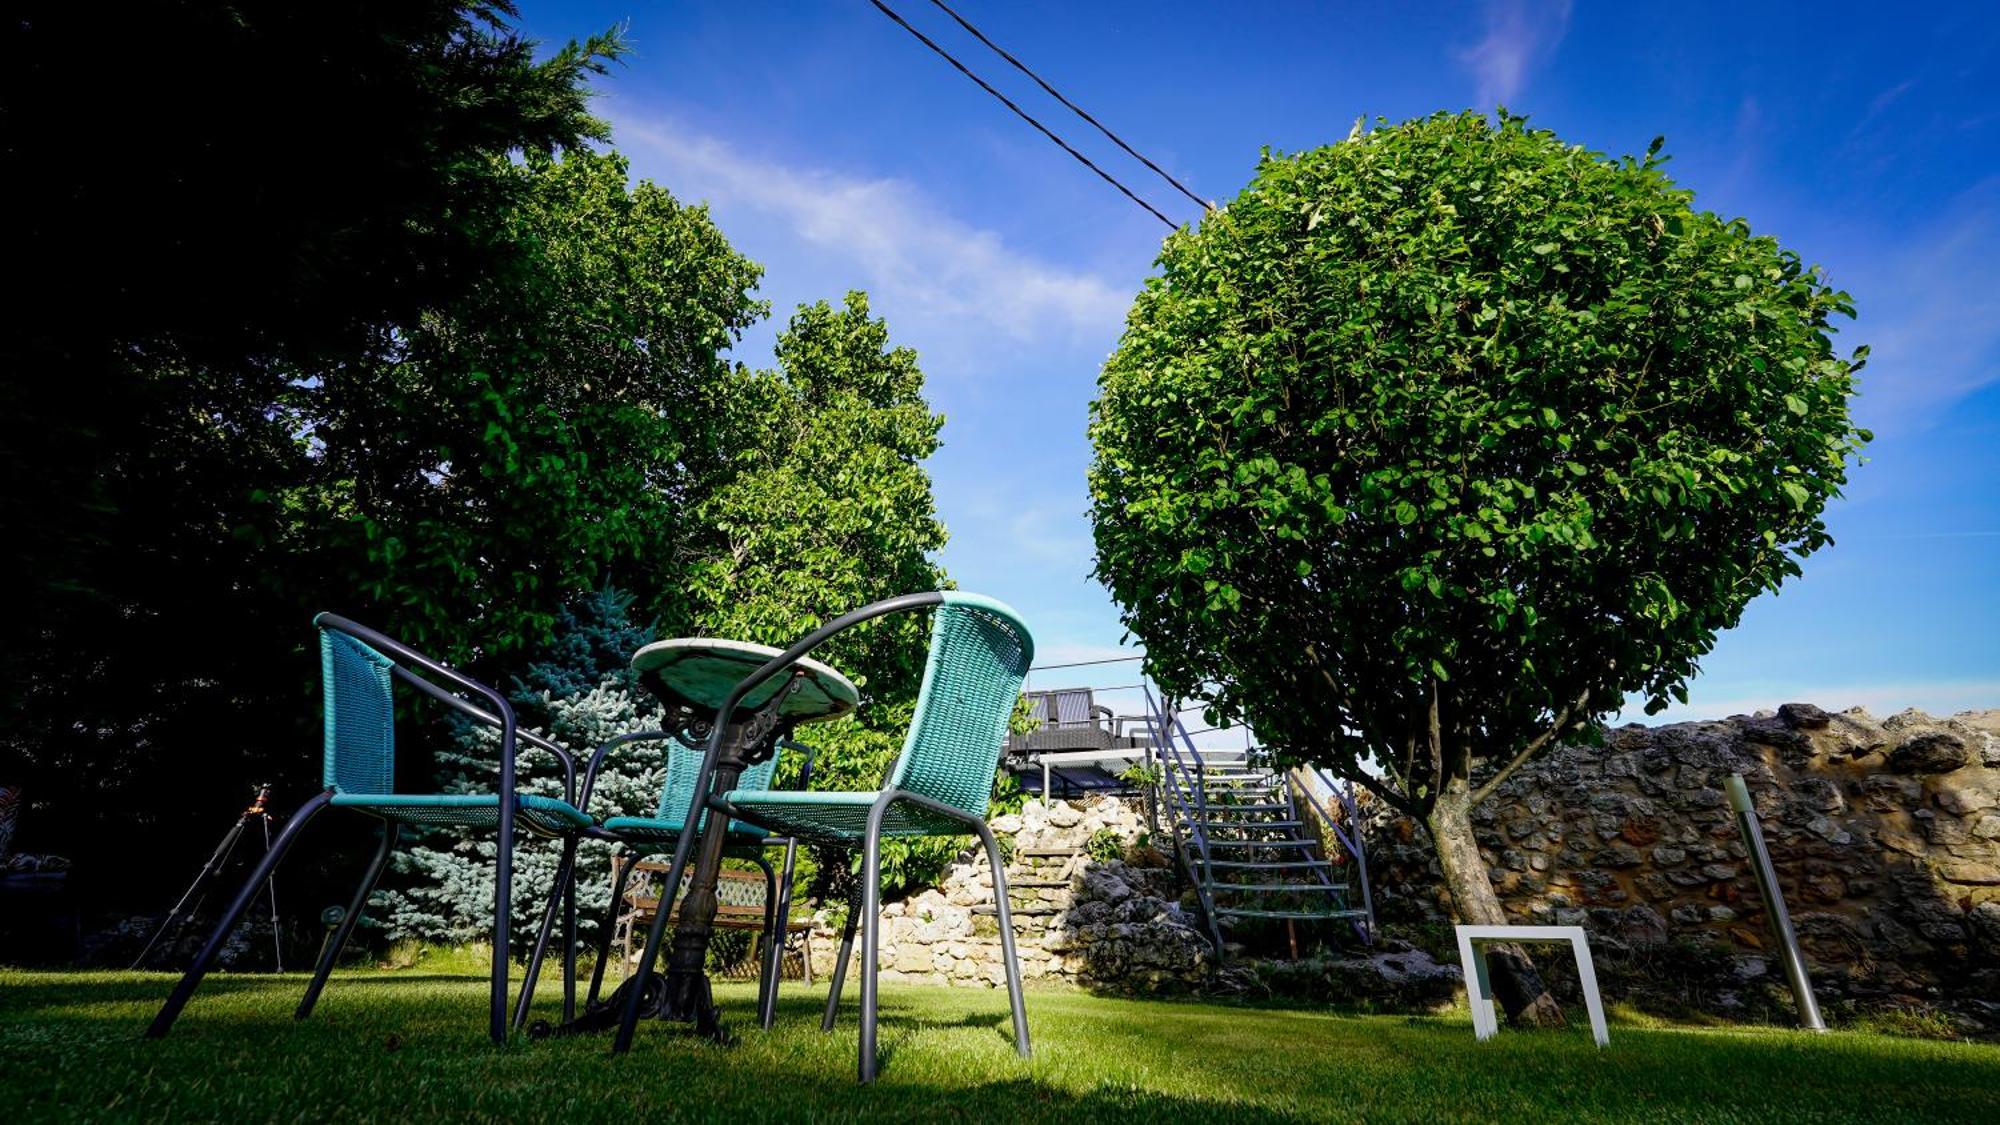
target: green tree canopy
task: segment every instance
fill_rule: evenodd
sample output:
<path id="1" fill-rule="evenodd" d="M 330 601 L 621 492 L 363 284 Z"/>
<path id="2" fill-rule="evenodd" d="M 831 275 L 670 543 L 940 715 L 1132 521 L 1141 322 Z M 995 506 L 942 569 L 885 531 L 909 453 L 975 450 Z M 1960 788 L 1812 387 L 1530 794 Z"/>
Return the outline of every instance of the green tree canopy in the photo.
<path id="1" fill-rule="evenodd" d="M 465 297 L 379 339 L 367 353 L 335 368 L 301 370 L 291 393 L 308 481 L 284 506 L 300 515 L 286 527 L 290 554 L 322 553 L 336 565 L 314 593 L 332 605 L 390 613 L 407 641 L 459 659 L 502 655 L 544 638 L 565 598 L 615 579 L 651 611 L 693 619 L 677 602 L 705 538 L 694 510 L 736 473 L 741 417 L 756 407 L 739 397 L 723 351 L 767 309 L 751 295 L 762 271 L 733 250 L 704 207 L 684 205 L 650 181 L 633 184 L 622 156 L 576 152 L 561 160 L 536 156 L 509 165 L 521 203 L 507 216 L 507 238 L 534 253 L 510 274 L 473 287 Z"/>
<path id="2" fill-rule="evenodd" d="M 1830 319 L 1851 313 L 1849 299 L 1773 239 L 1704 211 L 1663 173 L 1657 143 L 1644 159 L 1609 160 L 1504 114 L 1496 126 L 1479 114 L 1443 115 L 1354 134 L 1343 144 L 1262 160 L 1250 185 L 1224 209 L 1169 240 L 1103 373 L 1091 423 L 1097 571 L 1149 652 L 1149 670 L 1167 690 L 1250 726 L 1285 755 L 1338 769 L 1430 825 L 1463 916 L 1497 922 L 1498 906 L 1471 842 L 1465 811 L 1519 761 L 1640 693 L 1655 708 L 1677 697 L 1718 634 L 1829 540 L 1822 517 L 1866 435 L 1848 417 L 1859 361 L 1835 353 Z M 1475 767 L 1492 767 L 1481 790 L 1469 785 Z"/>
<path id="3" fill-rule="evenodd" d="M 932 559 L 947 537 L 936 515 L 924 462 L 938 447 L 943 417 L 932 413 L 923 395 L 923 377 L 911 348 L 890 346 L 886 323 L 871 316 L 866 295 L 851 291 L 838 309 L 825 301 L 799 307 L 776 342 L 776 370 L 739 371 L 733 388 L 743 404 L 732 476 L 698 508 L 694 519 L 711 539 L 694 568 L 691 611 L 709 632 L 784 646 L 833 616 L 880 598 L 942 586 L 943 575 Z M 884 698 L 911 695 L 923 665 L 925 621 L 905 615 L 833 640 L 824 654 Z"/>
<path id="4" fill-rule="evenodd" d="M 154 507 L 180 480 L 141 477 L 123 459 L 160 440 L 162 429 L 256 427 L 282 379 L 277 361 L 316 362 L 344 354 L 534 257 L 506 229 L 526 184 L 501 158 L 522 152 L 549 153 L 608 138 L 604 125 L 589 113 L 586 81 L 625 50 L 614 32 L 542 57 L 510 27 L 511 3 L 434 0 L 346 5 L 335 11 L 277 0 L 182 0 L 105 7 L 46 1 L 12 5 L 0 28 L 0 172 L 9 186 L 9 266 L 30 284 L 15 287 L 0 352 L 0 523 L 11 530 L 0 550 L 0 580 L 25 603 L 0 626 L 0 652 L 13 661 L 40 661 L 38 640 L 69 625 L 76 600 L 124 601 L 125 568 L 155 530 Z M 268 450 L 251 449 L 231 479 L 261 465 Z"/>
<path id="5" fill-rule="evenodd" d="M 237 798 L 214 790 L 219 781 L 274 779 L 288 795 L 315 788 L 310 614 L 328 608 L 368 621 L 438 657 L 494 674 L 547 635 L 561 605 L 579 593 L 616 578 L 649 609 L 674 603 L 703 545 L 690 513 L 733 472 L 728 365 L 718 353 L 764 310 L 751 294 L 759 269 L 730 248 L 703 208 L 684 206 L 651 184 L 630 185 L 622 158 L 578 150 L 563 158 L 493 159 L 519 202 L 505 216 L 506 236 L 523 254 L 514 267 L 339 356 L 230 369 L 168 361 L 142 373 L 183 402 L 145 418 L 131 447 L 115 451 L 109 496 L 128 515 L 95 596 L 70 600 L 13 698 L 21 718 L 2 733 L 9 773 L 65 817 L 50 822 L 75 834 L 49 842 L 85 855 L 139 831 L 174 840 L 197 814 Z M 413 743 L 404 781 L 421 785 L 431 772 Z"/>

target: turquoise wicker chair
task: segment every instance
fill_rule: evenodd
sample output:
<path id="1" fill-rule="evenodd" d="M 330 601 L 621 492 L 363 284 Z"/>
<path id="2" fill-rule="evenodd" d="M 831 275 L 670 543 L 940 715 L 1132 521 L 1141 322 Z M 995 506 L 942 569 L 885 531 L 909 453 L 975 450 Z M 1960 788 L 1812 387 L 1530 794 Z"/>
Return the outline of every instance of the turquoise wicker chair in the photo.
<path id="1" fill-rule="evenodd" d="M 668 741 L 666 774 L 656 813 L 649 817 L 613 817 L 605 820 L 596 836 L 616 840 L 622 847 L 614 862 L 614 880 L 584 1009 L 596 1009 L 616 918 L 631 868 L 642 855 L 672 849 L 679 843 L 689 809 L 694 806 L 701 761 L 699 751 L 663 730 L 623 736 L 596 751 L 588 765 L 584 793 L 579 803 L 586 806 L 597 772 L 606 754 L 618 746 L 637 741 Z M 766 1030 L 773 1023 L 783 940 L 787 928 L 797 842 L 773 837 L 765 828 L 731 821 L 726 830 L 724 857 L 753 861 L 765 874 L 764 961 L 760 971 L 759 1017 Z M 776 752 L 767 761 L 746 768 L 739 777 L 740 788 L 759 791 L 769 788 L 780 760 Z M 810 783 L 813 753 L 809 747 L 787 740 L 779 745 L 806 754 L 799 785 Z M 785 846 L 782 868 L 775 871 L 765 853 L 774 845 Z M 706 826 L 707 810 L 699 824 Z"/>
<path id="2" fill-rule="evenodd" d="M 489 1033 L 497 1043 L 506 1041 L 508 1024 L 507 1002 L 513 845 L 520 829 L 565 841 L 555 888 L 568 888 L 578 839 L 593 821 L 568 800 L 516 792 L 517 753 L 522 743 L 553 755 L 564 771 L 566 799 L 575 793 L 574 759 L 561 747 L 517 726 L 512 707 L 501 694 L 368 628 L 330 613 L 314 619 L 320 633 L 325 742 L 323 790 L 296 812 L 257 866 L 147 1031 L 151 1039 L 165 1035 L 201 981 L 218 950 L 306 824 L 327 807 L 349 808 L 382 821 L 381 844 L 339 925 L 328 940 L 295 1017 L 308 1016 L 392 854 L 403 824 L 490 827 L 498 833 Z M 394 787 L 394 685 L 399 680 L 502 733 L 497 792 L 489 794 L 401 794 Z M 548 941 L 559 903 L 567 906 L 566 1008 L 574 1007 L 574 888 L 567 894 L 553 894 L 541 924 L 535 964 Z M 523 989 L 517 1020 L 524 1016 L 532 982 Z"/>
<path id="3" fill-rule="evenodd" d="M 876 1039 L 881 837 L 978 834 L 991 863 L 1017 1050 L 1025 1058 L 1030 1048 L 1002 857 L 985 817 L 1009 718 L 1034 653 L 1031 635 L 1014 611 L 993 599 L 952 591 L 901 596 L 854 611 L 818 629 L 739 683 L 720 711 L 733 714 L 737 701 L 834 635 L 861 622 L 896 612 L 934 608 L 930 650 L 913 720 L 903 748 L 880 790 L 861 792 L 798 792 L 740 788 L 709 799 L 708 806 L 730 817 L 809 841 L 863 850 L 860 909 L 851 911 L 822 1026 L 831 1030 L 859 917 L 863 930 L 859 1063 L 860 1081 L 873 1082 L 878 1070 Z M 656 921 L 640 964 L 641 986 L 651 970 L 661 937 L 664 912 Z M 695 790 L 703 793 L 721 744 L 719 731 L 711 740 Z M 628 1047 L 638 1010 L 634 991 L 615 1049 Z M 675 887 L 686 856 L 681 848 L 665 885 Z"/>

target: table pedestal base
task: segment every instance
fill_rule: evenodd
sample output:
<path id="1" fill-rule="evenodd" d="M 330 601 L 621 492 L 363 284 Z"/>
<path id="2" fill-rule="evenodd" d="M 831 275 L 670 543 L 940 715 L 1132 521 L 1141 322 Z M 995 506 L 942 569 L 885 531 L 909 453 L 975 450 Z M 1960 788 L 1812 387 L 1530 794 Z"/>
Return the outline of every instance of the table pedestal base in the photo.
<path id="1" fill-rule="evenodd" d="M 732 1045 L 734 1038 L 722 1023 L 706 975 L 670 972 L 650 977 L 646 995 L 641 999 L 640 1019 L 688 1023 L 694 1033 L 722 1045 Z M 528 1027 L 529 1038 L 537 1040 L 616 1031 L 629 988 L 635 987 L 638 977 L 629 978 L 601 1002 L 568 1023 L 554 1025 L 539 1019 Z"/>
<path id="2" fill-rule="evenodd" d="M 721 1023 L 719 1010 L 713 1000 L 710 982 L 704 973 L 669 969 L 662 1001 L 654 1012 L 644 1014 L 656 1019 L 691 1023 L 695 1033 L 721 1044 L 728 1044 L 733 1039 Z"/>

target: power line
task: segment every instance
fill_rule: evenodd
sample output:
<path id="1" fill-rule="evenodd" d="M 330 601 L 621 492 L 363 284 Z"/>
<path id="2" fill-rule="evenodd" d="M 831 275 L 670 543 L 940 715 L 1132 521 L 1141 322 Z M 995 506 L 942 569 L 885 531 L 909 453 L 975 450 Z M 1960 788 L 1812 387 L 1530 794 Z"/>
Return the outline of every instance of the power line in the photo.
<path id="1" fill-rule="evenodd" d="M 1137 655 L 1080 661 L 1071 663 L 1040 665 L 1031 667 L 1030 671 L 1039 671 L 1056 670 L 1143 660 L 1144 655 Z"/>
<path id="2" fill-rule="evenodd" d="M 1165 180 L 1184 195 L 1206 211 L 1213 211 L 1213 205 L 1196 194 L 1152 161 L 1134 149 L 1090 114 L 1071 101 L 1013 55 L 993 42 L 977 28 L 941 0 L 930 0 L 934 5 L 943 11 L 974 37 L 1038 84 L 1043 90 L 1096 129 L 1120 148 Z"/>
<path id="3" fill-rule="evenodd" d="M 1071 146 L 968 68 L 935 42 L 912 26 L 881 0 L 869 0 L 877 9 L 937 54 L 1078 161 L 1170 228 L 1178 230 L 1180 225 L 1174 222 Z"/>

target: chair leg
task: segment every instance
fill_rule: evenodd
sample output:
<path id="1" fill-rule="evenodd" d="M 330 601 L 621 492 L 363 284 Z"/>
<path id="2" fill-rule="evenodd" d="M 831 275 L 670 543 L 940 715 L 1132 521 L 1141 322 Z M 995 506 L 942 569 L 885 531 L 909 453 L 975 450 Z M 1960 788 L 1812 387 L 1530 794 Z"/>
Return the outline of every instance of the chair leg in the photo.
<path id="1" fill-rule="evenodd" d="M 823 1032 L 833 1031 L 840 999 L 844 988 L 847 965 L 852 956 L 862 908 L 861 890 L 858 883 L 848 902 L 848 916 L 844 927 L 838 955 L 833 968 L 828 997 L 821 1028 Z"/>
<path id="2" fill-rule="evenodd" d="M 889 802 L 885 799 L 877 802 L 871 810 L 865 839 L 863 870 L 863 950 L 861 967 L 858 1080 L 864 1084 L 872 1083 L 878 1074 L 877 1039 L 880 909 L 880 841 L 881 823 Z"/>
<path id="3" fill-rule="evenodd" d="M 576 1005 L 576 980 L 577 918 L 575 866 L 572 860 L 570 876 L 565 882 L 564 897 L 564 941 L 563 972 L 564 1000 L 563 1019 L 565 1023 L 574 1020 Z"/>
<path id="4" fill-rule="evenodd" d="M 771 968 L 774 963 L 772 937 L 777 908 L 778 881 L 773 865 L 760 853 L 753 859 L 765 875 L 766 889 L 764 916 L 762 928 L 762 945 L 759 970 L 758 1015 L 760 1026 L 765 1030 L 769 1030 L 774 1019 L 775 983 Z"/>
<path id="5" fill-rule="evenodd" d="M 771 946 L 769 977 L 769 999 L 762 1013 L 762 1027 L 768 1031 L 774 1026 L 776 1000 L 782 977 L 784 956 L 789 930 L 789 920 L 797 844 L 796 840 L 787 840 L 781 877 L 778 882 L 775 924 L 771 928 L 766 942 Z"/>
<path id="6" fill-rule="evenodd" d="M 510 944 L 513 856 L 516 840 L 514 828 L 514 798 L 504 797 L 500 803 L 496 865 L 496 893 L 492 937 L 492 963 L 489 1004 L 489 1035 L 497 1045 L 505 1045 L 508 1034 L 508 980 L 510 964 Z"/>
<path id="7" fill-rule="evenodd" d="M 364 912 L 367 901 L 389 863 L 400 834 L 400 826 L 385 821 L 378 851 L 359 884 L 341 920 L 322 953 L 314 974 L 294 1013 L 295 1019 L 302 1020 L 310 1016 L 332 971 Z"/>
<path id="8" fill-rule="evenodd" d="M 662 881 L 658 904 L 636 972 L 627 992 L 620 1023 L 612 1048 L 614 1055 L 628 1052 L 635 1035 L 642 1001 L 652 977 L 669 918 L 672 914 L 682 878 L 690 867 L 695 833 L 683 832 L 671 863 Z"/>
<path id="9" fill-rule="evenodd" d="M 517 1030 L 525 1026 L 548 946 L 554 932 L 556 919 L 564 899 L 563 890 L 571 878 L 578 840 L 573 836 L 565 839 L 549 901 L 542 920 L 515 1006 L 513 1026 Z"/>
<path id="10" fill-rule="evenodd" d="M 329 804 L 334 792 L 330 789 L 316 795 L 294 814 L 271 847 L 260 860 L 219 921 L 215 929 L 146 1031 L 146 1038 L 160 1039 L 168 1032 L 201 982 L 213 960 L 264 882 L 269 878 L 304 826 Z"/>
<path id="11" fill-rule="evenodd" d="M 1021 979 L 1003 858 L 991 829 L 982 822 L 975 822 L 991 866 L 996 898 L 996 915 L 1003 951 L 1003 958 L 1017 1050 L 1021 1057 L 1030 1057 L 1031 1049 Z"/>
<path id="12" fill-rule="evenodd" d="M 622 897 L 631 871 L 638 858 L 638 852 L 630 850 L 622 850 L 613 858 L 614 878 L 609 906 L 600 932 L 596 958 L 585 1004 L 587 1010 L 597 1005 L 622 901 Z"/>

